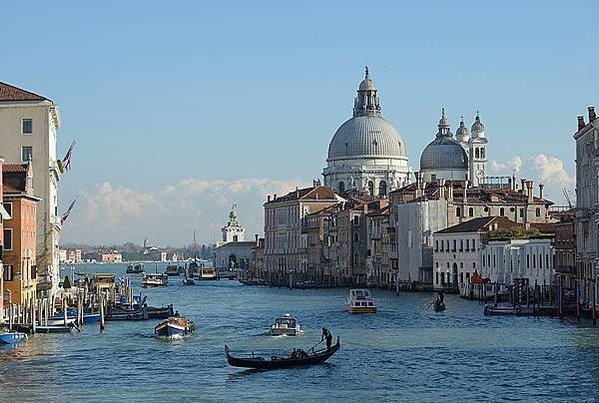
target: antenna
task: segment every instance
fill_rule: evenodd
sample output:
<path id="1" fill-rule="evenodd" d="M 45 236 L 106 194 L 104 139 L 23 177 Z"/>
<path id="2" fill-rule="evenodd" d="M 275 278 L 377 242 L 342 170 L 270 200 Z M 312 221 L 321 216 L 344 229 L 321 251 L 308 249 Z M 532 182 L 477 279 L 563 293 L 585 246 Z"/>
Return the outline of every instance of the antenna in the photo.
<path id="1" fill-rule="evenodd" d="M 564 196 L 568 204 L 570 209 L 574 208 L 573 207 L 569 194 L 566 188 L 564 188 L 563 191 Z"/>

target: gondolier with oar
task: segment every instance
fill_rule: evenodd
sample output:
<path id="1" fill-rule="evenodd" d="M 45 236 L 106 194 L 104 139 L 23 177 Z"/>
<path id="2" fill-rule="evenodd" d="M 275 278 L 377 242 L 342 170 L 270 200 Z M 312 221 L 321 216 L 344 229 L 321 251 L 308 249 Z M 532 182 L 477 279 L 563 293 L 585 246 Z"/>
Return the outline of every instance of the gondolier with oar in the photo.
<path id="1" fill-rule="evenodd" d="M 332 343 L 332 341 L 333 337 L 331 333 L 327 328 L 323 327 L 322 330 L 322 334 L 321 341 L 326 339 L 326 342 L 327 350 L 330 350 Z"/>

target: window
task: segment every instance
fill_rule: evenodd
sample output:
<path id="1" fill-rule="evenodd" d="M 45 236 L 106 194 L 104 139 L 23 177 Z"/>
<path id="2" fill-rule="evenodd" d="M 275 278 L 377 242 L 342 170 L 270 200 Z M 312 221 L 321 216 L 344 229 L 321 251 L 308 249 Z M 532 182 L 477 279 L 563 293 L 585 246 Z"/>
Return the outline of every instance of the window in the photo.
<path id="1" fill-rule="evenodd" d="M 461 217 L 461 209 L 462 208 L 458 207 L 456 209 L 456 217 Z"/>
<path id="2" fill-rule="evenodd" d="M 501 207 L 499 213 L 500 216 L 504 216 L 505 215 L 505 211 L 503 207 Z"/>
<path id="3" fill-rule="evenodd" d="M 441 240 L 441 246 L 440 251 L 443 252 L 444 252 L 444 240 Z"/>
<path id="4" fill-rule="evenodd" d="M 438 252 L 439 250 L 438 245 L 439 247 L 439 243 L 438 240 L 435 240 L 435 252 Z"/>
<path id="5" fill-rule="evenodd" d="M 453 245 L 452 252 L 456 252 L 457 246 L 457 242 L 454 238 L 453 243 Z"/>
<path id="6" fill-rule="evenodd" d="M 542 270 L 543 266 L 542 256 L 540 253 L 539 255 L 539 266 Z"/>
<path id="7" fill-rule="evenodd" d="M 480 150 L 480 156 L 483 160 L 485 157 L 485 150 L 486 149 L 482 148 Z"/>
<path id="8" fill-rule="evenodd" d="M 26 119 L 22 119 L 22 134 L 31 134 L 32 132 L 32 119 L 30 118 L 24 118 Z"/>
<path id="9" fill-rule="evenodd" d="M 4 250 L 9 251 L 11 251 L 13 246 L 12 233 L 12 229 L 4 229 L 4 233 L 3 231 L 4 237 Z"/>
<path id="10" fill-rule="evenodd" d="M 14 276 L 13 270 L 13 266 L 11 265 L 4 265 L 3 276 L 3 280 L 6 281 L 12 281 Z"/>
<path id="11" fill-rule="evenodd" d="M 532 267 L 535 268 L 536 268 L 536 256 L 537 255 L 533 254 L 533 260 Z"/>
<path id="12" fill-rule="evenodd" d="M 475 239 L 472 239 L 472 251 L 476 251 L 476 243 Z"/>
<path id="13" fill-rule="evenodd" d="M 478 159 L 480 157 L 479 148 L 476 148 L 475 151 L 475 158 Z"/>
<path id="14" fill-rule="evenodd" d="M 345 183 L 342 181 L 340 181 L 338 185 L 338 191 L 340 192 L 344 192 L 345 190 Z"/>
<path id="15" fill-rule="evenodd" d="M 473 217 L 474 215 L 474 210 L 471 206 L 468 211 L 468 213 L 469 217 Z"/>
<path id="16" fill-rule="evenodd" d="M 460 274 L 460 283 L 462 284 L 464 283 L 463 279 L 464 280 L 463 276 L 464 274 L 462 271 Z"/>
<path id="17" fill-rule="evenodd" d="M 387 186 L 385 181 L 381 181 L 379 184 L 379 196 L 386 196 L 387 194 Z"/>
<path id="18" fill-rule="evenodd" d="M 436 272 L 436 283 L 438 286 L 439 282 L 439 272 Z"/>
<path id="19" fill-rule="evenodd" d="M 520 217 L 524 217 L 524 209 L 522 208 L 520 208 Z"/>
<path id="20" fill-rule="evenodd" d="M 540 208 L 537 207 L 536 210 L 536 217 L 540 217 L 541 216 L 541 212 Z"/>
<path id="21" fill-rule="evenodd" d="M 461 252 L 465 249 L 463 249 L 464 245 L 463 239 L 461 239 L 460 242 L 460 247 L 459 251 Z"/>
<path id="22" fill-rule="evenodd" d="M 526 267 L 527 269 L 530 268 L 530 256 L 527 254 L 526 258 L 527 262 Z"/>
<path id="23" fill-rule="evenodd" d="M 238 242 L 238 235 L 234 235 L 233 238 L 233 242 Z"/>
<path id="24" fill-rule="evenodd" d="M 359 235 L 360 234 L 356 233 L 354 235 L 354 242 L 357 243 L 359 242 Z"/>
<path id="25" fill-rule="evenodd" d="M 470 241 L 468 238 L 466 241 L 466 249 L 465 249 L 468 253 L 470 250 Z"/>
<path id="26" fill-rule="evenodd" d="M 13 209 L 12 210 L 13 205 L 12 202 L 6 202 L 8 203 L 3 203 L 3 205 L 6 211 L 11 217 L 12 219 Z"/>
<path id="27" fill-rule="evenodd" d="M 22 161 L 25 162 L 32 161 L 32 147 L 30 146 L 23 146 L 22 149 Z"/>

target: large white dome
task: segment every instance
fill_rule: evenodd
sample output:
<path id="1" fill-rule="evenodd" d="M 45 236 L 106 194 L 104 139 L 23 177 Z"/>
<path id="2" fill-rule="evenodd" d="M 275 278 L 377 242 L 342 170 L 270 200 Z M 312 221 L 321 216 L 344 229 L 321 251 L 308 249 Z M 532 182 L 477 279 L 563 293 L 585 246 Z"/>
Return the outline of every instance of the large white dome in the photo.
<path id="1" fill-rule="evenodd" d="M 406 158 L 406 152 L 405 145 L 402 138 L 399 133 L 392 124 L 380 116 L 357 116 L 351 118 L 341 125 L 334 135 L 329 145 L 327 161 L 332 160 L 351 158 L 373 157 Z"/>

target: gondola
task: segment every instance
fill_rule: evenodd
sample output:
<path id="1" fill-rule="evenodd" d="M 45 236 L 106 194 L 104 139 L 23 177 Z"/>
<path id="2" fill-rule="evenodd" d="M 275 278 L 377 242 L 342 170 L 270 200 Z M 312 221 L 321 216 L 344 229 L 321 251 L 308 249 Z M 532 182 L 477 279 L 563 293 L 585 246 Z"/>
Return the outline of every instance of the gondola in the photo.
<path id="1" fill-rule="evenodd" d="M 311 350 L 306 356 L 300 357 L 287 357 L 273 356 L 269 359 L 253 356 L 245 358 L 234 357 L 230 355 L 229 349 L 227 345 L 225 345 L 225 354 L 228 364 L 232 366 L 238 367 L 260 369 L 276 369 L 287 368 L 316 365 L 324 362 L 339 350 L 340 346 L 340 341 L 338 336 L 337 343 L 329 349 L 323 349 L 315 351 Z"/>
<path id="2" fill-rule="evenodd" d="M 435 301 L 433 304 L 433 308 L 435 312 L 440 312 L 446 310 L 446 306 L 444 302 Z"/>

